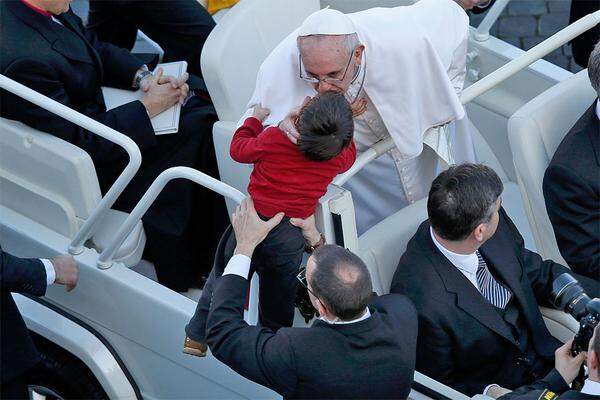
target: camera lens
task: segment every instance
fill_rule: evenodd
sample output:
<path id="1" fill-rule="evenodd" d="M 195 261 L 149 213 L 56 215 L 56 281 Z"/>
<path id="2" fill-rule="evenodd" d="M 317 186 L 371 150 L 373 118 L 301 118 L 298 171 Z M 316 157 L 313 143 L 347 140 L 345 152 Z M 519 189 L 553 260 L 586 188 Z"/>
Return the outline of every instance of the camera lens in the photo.
<path id="1" fill-rule="evenodd" d="M 584 316 L 586 315 L 586 305 L 590 302 L 590 298 L 586 295 L 584 290 L 577 281 L 577 280 L 569 274 L 565 273 L 559 276 L 553 283 L 552 297 L 554 305 L 559 309 L 561 309 L 570 314 L 578 321 Z"/>

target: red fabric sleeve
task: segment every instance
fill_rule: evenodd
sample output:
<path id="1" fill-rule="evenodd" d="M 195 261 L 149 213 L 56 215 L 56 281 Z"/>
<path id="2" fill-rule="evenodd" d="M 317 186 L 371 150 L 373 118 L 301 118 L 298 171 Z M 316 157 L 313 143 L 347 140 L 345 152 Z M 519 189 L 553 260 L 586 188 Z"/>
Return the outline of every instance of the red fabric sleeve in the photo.
<path id="1" fill-rule="evenodd" d="M 339 173 L 347 172 L 346 171 L 351 168 L 354 163 L 356 159 L 356 148 L 353 139 L 350 144 L 345 148 L 343 150 L 340 154 L 341 158 L 341 168 Z"/>
<path id="2" fill-rule="evenodd" d="M 239 127 L 235 133 L 230 146 L 230 154 L 233 160 L 242 163 L 254 163 L 260 159 L 263 147 L 258 137 L 263 129 L 262 123 L 257 119 L 253 117 L 250 117 L 245 120 L 243 125 Z"/>

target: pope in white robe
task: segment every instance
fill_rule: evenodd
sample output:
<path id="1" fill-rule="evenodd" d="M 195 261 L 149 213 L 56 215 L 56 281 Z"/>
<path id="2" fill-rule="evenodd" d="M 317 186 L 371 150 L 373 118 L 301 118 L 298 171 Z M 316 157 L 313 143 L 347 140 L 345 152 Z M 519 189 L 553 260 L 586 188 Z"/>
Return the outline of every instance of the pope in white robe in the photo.
<path id="1" fill-rule="evenodd" d="M 360 234 L 396 211 L 426 196 L 431 183 L 441 168 L 458 161 L 474 161 L 472 142 L 466 137 L 455 140 L 453 122 L 466 116 L 459 98 L 465 78 L 468 32 L 468 19 L 463 9 L 452 0 L 422 0 L 413 5 L 391 8 L 375 8 L 351 14 L 326 9 L 315 12 L 297 29 L 282 41 L 265 60 L 259 69 L 256 86 L 248 107 L 259 104 L 272 110 L 264 125 L 278 125 L 293 140 L 297 135 L 290 112 L 301 104 L 305 98 L 327 90 L 344 91 L 355 112 L 355 127 L 354 138 L 359 154 L 377 142 L 391 136 L 396 147 L 368 165 L 343 186 L 352 192 L 357 220 L 357 229 Z"/>

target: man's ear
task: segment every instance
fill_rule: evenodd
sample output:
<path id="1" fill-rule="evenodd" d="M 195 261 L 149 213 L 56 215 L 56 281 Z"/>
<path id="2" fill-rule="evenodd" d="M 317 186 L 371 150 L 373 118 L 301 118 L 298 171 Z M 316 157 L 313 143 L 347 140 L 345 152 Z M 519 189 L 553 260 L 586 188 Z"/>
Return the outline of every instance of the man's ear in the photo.
<path id="1" fill-rule="evenodd" d="M 487 230 L 487 225 L 483 223 L 476 226 L 472 234 L 475 239 L 477 242 L 482 243 L 485 237 L 485 234 Z"/>
<path id="2" fill-rule="evenodd" d="M 316 299 L 317 307 L 317 311 L 318 311 L 320 316 L 323 316 L 330 315 L 330 312 L 324 302 L 317 298 Z"/>
<path id="3" fill-rule="evenodd" d="M 596 371 L 600 374 L 600 370 L 599 372 L 600 366 L 600 361 L 598 355 L 595 351 L 591 350 L 588 354 L 589 362 L 589 368 Z"/>

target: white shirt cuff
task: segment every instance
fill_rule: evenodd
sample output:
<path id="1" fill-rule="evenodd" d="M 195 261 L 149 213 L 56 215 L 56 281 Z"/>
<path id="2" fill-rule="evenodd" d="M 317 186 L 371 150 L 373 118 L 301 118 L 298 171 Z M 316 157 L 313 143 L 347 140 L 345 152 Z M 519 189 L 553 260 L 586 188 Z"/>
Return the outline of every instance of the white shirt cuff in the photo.
<path id="1" fill-rule="evenodd" d="M 486 396 L 488 396 L 488 394 L 487 393 L 490 388 L 495 387 L 500 387 L 500 386 L 494 383 L 495 384 L 491 384 L 487 386 L 486 386 L 482 394 Z"/>
<path id="2" fill-rule="evenodd" d="M 40 259 L 40 260 L 44 265 L 46 273 L 47 286 L 51 285 L 55 282 L 56 276 L 55 270 L 53 265 L 51 261 L 47 259 Z"/>
<path id="3" fill-rule="evenodd" d="M 229 261 L 226 267 L 225 267 L 223 275 L 228 275 L 230 274 L 237 275 L 245 279 L 248 279 L 249 271 L 250 271 L 251 259 L 245 255 L 239 254 L 235 254 Z"/>

